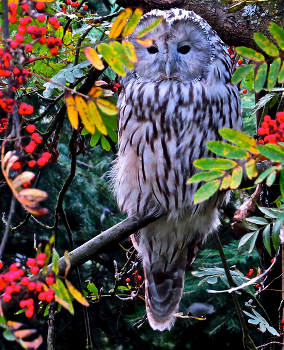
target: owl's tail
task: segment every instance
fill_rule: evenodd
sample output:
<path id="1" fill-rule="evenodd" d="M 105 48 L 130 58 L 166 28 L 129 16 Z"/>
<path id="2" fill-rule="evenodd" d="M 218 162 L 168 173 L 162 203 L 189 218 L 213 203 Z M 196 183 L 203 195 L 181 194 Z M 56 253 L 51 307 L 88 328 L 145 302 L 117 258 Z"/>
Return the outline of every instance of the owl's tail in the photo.
<path id="1" fill-rule="evenodd" d="M 139 252 L 143 260 L 145 279 L 145 293 L 146 309 L 149 323 L 153 329 L 162 331 L 166 329 L 170 330 L 175 321 L 175 314 L 177 313 L 184 286 L 184 277 L 186 268 L 191 264 L 198 252 L 203 239 L 200 242 L 199 239 L 191 237 L 191 235 L 185 234 L 184 226 L 181 231 L 175 223 L 167 221 L 164 217 L 153 223 L 141 230 L 140 235 L 132 238 L 134 245 Z"/>

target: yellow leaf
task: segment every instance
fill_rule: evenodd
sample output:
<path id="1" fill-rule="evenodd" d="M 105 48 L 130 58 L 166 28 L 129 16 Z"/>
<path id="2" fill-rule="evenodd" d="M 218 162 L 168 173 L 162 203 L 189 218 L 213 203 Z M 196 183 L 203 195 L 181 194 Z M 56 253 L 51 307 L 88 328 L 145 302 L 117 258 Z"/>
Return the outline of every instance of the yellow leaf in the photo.
<path id="1" fill-rule="evenodd" d="M 137 58 L 134 46 L 131 42 L 123 40 L 122 42 L 122 46 L 124 47 L 125 52 L 127 55 L 129 60 L 134 63 L 137 62 Z"/>
<path id="2" fill-rule="evenodd" d="M 65 282 L 70 292 L 76 300 L 80 303 L 85 306 L 89 306 L 89 303 L 87 301 L 77 289 L 67 280 L 65 280 Z"/>
<path id="3" fill-rule="evenodd" d="M 70 307 L 70 304 L 63 299 L 59 297 L 56 295 L 55 294 L 55 298 L 54 298 L 56 302 L 60 304 L 65 308 L 72 314 L 74 314 L 74 309 L 72 312 L 72 307 Z"/>
<path id="4" fill-rule="evenodd" d="M 229 188 L 230 187 L 231 179 L 231 175 L 226 175 L 223 179 L 222 183 L 221 184 L 220 190 L 224 190 Z"/>
<path id="5" fill-rule="evenodd" d="M 68 252 L 69 251 L 65 251 L 64 255 L 66 266 L 65 273 L 65 277 L 66 277 L 68 273 L 71 266 L 70 259 Z"/>
<path id="6" fill-rule="evenodd" d="M 15 3 L 17 6 L 19 4 L 19 0 L 8 0 L 8 6 L 13 3 Z"/>
<path id="7" fill-rule="evenodd" d="M 65 93 L 65 98 L 66 104 L 69 120 L 74 129 L 78 129 L 79 120 L 78 117 L 78 113 L 74 99 L 69 91 Z"/>
<path id="8" fill-rule="evenodd" d="M 85 47 L 84 50 L 85 55 L 87 59 L 91 62 L 94 67 L 99 70 L 103 70 L 104 69 L 104 65 L 96 51 L 96 50 L 90 47 Z"/>
<path id="9" fill-rule="evenodd" d="M 89 112 L 87 104 L 84 99 L 80 96 L 76 95 L 75 97 L 75 101 L 77 109 L 79 113 L 83 123 L 86 129 L 92 133 L 96 132 L 95 131 L 95 125 L 90 115 L 89 116 Z"/>
<path id="10" fill-rule="evenodd" d="M 123 38 L 124 36 L 128 36 L 132 34 L 140 20 L 143 14 L 143 12 L 140 8 L 136 8 L 134 12 L 126 25 L 123 30 L 122 34 Z"/>
<path id="11" fill-rule="evenodd" d="M 122 76 L 125 76 L 126 74 L 123 66 L 119 59 L 118 60 L 115 56 L 115 54 L 110 46 L 105 43 L 102 43 L 98 45 L 98 50 L 102 55 L 105 60 L 112 68 L 116 73 Z"/>
<path id="12" fill-rule="evenodd" d="M 105 135 L 107 134 L 107 130 L 103 122 L 100 114 L 94 102 L 92 101 L 88 101 L 88 103 L 89 115 L 92 116 L 93 122 L 94 120 L 95 125 L 100 132 Z"/>
<path id="13" fill-rule="evenodd" d="M 121 32 L 127 21 L 127 20 L 132 12 L 133 11 L 129 8 L 126 8 L 117 18 L 114 22 L 112 26 L 110 31 L 109 36 L 110 39 L 118 37 L 121 33 Z"/>
<path id="14" fill-rule="evenodd" d="M 253 159 L 252 159 L 248 161 L 245 166 L 246 168 L 247 176 L 249 179 L 253 179 L 253 178 L 257 177 L 258 173 L 255 160 Z"/>
<path id="15" fill-rule="evenodd" d="M 149 47 L 153 44 L 153 40 L 151 39 L 139 40 L 141 39 L 136 39 L 137 43 L 138 43 L 143 46 L 145 47 Z"/>
<path id="16" fill-rule="evenodd" d="M 102 95 L 103 94 L 103 90 L 100 88 L 96 86 L 92 88 L 91 89 L 89 95 L 92 98 L 96 98 Z M 106 82 L 103 83 L 106 84 Z"/>
<path id="17" fill-rule="evenodd" d="M 42 343 L 43 341 L 43 339 L 41 335 L 40 334 L 37 338 L 32 341 L 28 342 L 26 341 L 21 343 L 22 346 L 26 346 L 26 349 L 32 349 L 36 350 Z"/>
<path id="18" fill-rule="evenodd" d="M 25 183 L 29 182 L 33 180 L 35 176 L 34 173 L 27 171 L 24 172 L 16 177 L 12 183 L 12 187 L 16 189 L 23 185 Z"/>
<path id="19" fill-rule="evenodd" d="M 23 324 L 18 322 L 11 321 L 7 321 L 7 326 L 12 330 L 16 330 L 20 328 L 22 325 L 23 327 Z"/>
<path id="20" fill-rule="evenodd" d="M 39 202 L 44 200 L 48 197 L 47 193 L 38 189 L 32 188 L 34 189 L 25 189 L 19 192 L 19 194 L 18 194 L 20 202 L 31 207 L 36 207 L 39 203 Z"/>
<path id="21" fill-rule="evenodd" d="M 97 99 L 96 102 L 98 106 L 102 111 L 104 113 L 110 115 L 115 115 L 119 112 L 118 111 L 115 105 L 107 100 L 105 99 Z"/>

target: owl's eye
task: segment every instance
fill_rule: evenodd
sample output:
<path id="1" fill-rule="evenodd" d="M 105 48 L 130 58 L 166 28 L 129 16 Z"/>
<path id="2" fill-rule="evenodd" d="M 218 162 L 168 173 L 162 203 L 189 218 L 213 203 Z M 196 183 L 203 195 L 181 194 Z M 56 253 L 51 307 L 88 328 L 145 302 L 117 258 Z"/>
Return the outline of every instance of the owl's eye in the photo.
<path id="1" fill-rule="evenodd" d="M 147 47 L 147 51 L 151 54 L 154 54 L 158 52 L 159 51 L 157 47 L 156 46 L 152 46 L 148 48 Z"/>
<path id="2" fill-rule="evenodd" d="M 187 54 L 190 50 L 191 49 L 189 45 L 185 45 L 178 47 L 177 51 L 182 54 Z"/>

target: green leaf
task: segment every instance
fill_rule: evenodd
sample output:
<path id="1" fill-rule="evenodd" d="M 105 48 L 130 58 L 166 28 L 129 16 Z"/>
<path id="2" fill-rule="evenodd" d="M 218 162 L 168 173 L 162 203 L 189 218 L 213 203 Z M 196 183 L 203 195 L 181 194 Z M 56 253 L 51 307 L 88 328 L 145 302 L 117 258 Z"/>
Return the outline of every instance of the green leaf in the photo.
<path id="1" fill-rule="evenodd" d="M 255 246 L 255 243 L 259 233 L 259 230 L 258 230 L 256 231 L 255 231 L 251 241 L 250 244 L 249 250 L 248 253 L 251 253 Z"/>
<path id="2" fill-rule="evenodd" d="M 266 61 L 263 55 L 254 50 L 250 48 L 244 47 L 237 47 L 236 50 L 236 52 L 242 56 L 248 58 L 246 59 L 252 60 L 256 62 Z"/>
<path id="3" fill-rule="evenodd" d="M 116 73 L 122 76 L 125 76 L 126 74 L 123 66 L 119 59 L 117 59 L 115 54 L 110 46 L 105 43 L 100 43 L 97 48 L 98 50 L 102 55 L 105 60 L 112 68 Z"/>
<path id="4" fill-rule="evenodd" d="M 198 183 L 202 181 L 206 181 L 206 182 L 217 179 L 225 174 L 226 173 L 220 170 L 213 170 L 211 171 L 205 172 L 201 172 L 193 175 L 187 182 L 187 184 L 194 183 Z"/>
<path id="5" fill-rule="evenodd" d="M 253 178 L 257 177 L 258 174 L 255 160 L 253 159 L 251 159 L 245 164 L 247 176 L 249 179 L 253 179 Z"/>
<path id="6" fill-rule="evenodd" d="M 128 286 L 118 286 L 117 289 L 119 290 L 123 290 L 128 291 L 132 288 L 130 286 L 126 287 Z"/>
<path id="7" fill-rule="evenodd" d="M 215 180 L 210 182 L 209 182 L 204 185 L 200 188 L 199 188 L 194 197 L 194 204 L 197 204 L 202 202 L 210 198 L 219 188 L 220 184 L 220 180 Z"/>
<path id="8" fill-rule="evenodd" d="M 220 156 L 229 158 L 238 159 L 243 159 L 249 157 L 249 155 L 247 152 L 240 148 L 221 141 L 210 141 L 206 143 L 207 148 L 216 154 Z"/>
<path id="9" fill-rule="evenodd" d="M 264 145 L 258 145 L 257 147 L 258 149 L 261 153 L 262 154 L 269 159 L 278 162 L 284 162 L 284 147 L 276 145 L 277 144 L 268 144 Z"/>
<path id="10" fill-rule="evenodd" d="M 246 76 L 245 83 L 245 84 L 250 91 L 252 91 L 254 83 L 254 70 L 253 70 Z"/>
<path id="11" fill-rule="evenodd" d="M 274 218 L 278 218 L 279 213 L 281 213 L 281 209 L 271 208 L 263 207 L 259 207 L 259 210 L 264 213 L 267 217 L 274 219 Z"/>
<path id="12" fill-rule="evenodd" d="M 145 36 L 158 26 L 164 19 L 162 16 L 161 18 L 159 18 L 151 23 L 151 24 L 144 28 L 137 34 L 136 38 L 141 38 Z"/>
<path id="13" fill-rule="evenodd" d="M 272 252 L 271 253 L 270 237 L 270 225 L 268 225 L 264 228 L 263 233 L 263 242 L 266 249 L 270 256 L 271 256 Z"/>
<path id="14" fill-rule="evenodd" d="M 1 316 L 0 317 L 0 327 L 6 328 L 6 321 L 5 317 Z"/>
<path id="15" fill-rule="evenodd" d="M 14 341 L 15 339 L 15 337 L 11 330 L 12 329 L 7 328 L 3 333 L 4 338 L 9 341 Z"/>
<path id="16" fill-rule="evenodd" d="M 88 283 L 87 288 L 91 294 L 93 296 L 97 296 L 98 294 L 98 288 L 93 284 L 95 283 Z"/>
<path id="17" fill-rule="evenodd" d="M 263 62 L 258 69 L 255 79 L 255 88 L 256 92 L 259 92 L 263 87 L 266 81 L 267 73 L 267 68 L 268 66 L 266 62 Z"/>
<path id="18" fill-rule="evenodd" d="M 262 173 L 261 173 L 255 181 L 255 185 L 256 184 L 263 182 L 264 179 L 275 169 L 276 169 L 276 167 L 272 167 L 267 169 Z"/>
<path id="19" fill-rule="evenodd" d="M 85 136 L 86 135 L 90 133 L 86 128 L 87 127 L 84 127 L 81 133 L 81 135 Z"/>
<path id="20" fill-rule="evenodd" d="M 245 66 L 237 68 L 237 69 L 234 73 L 231 80 L 233 84 L 239 83 L 241 81 L 254 69 L 255 65 L 254 64 L 250 64 Z"/>
<path id="21" fill-rule="evenodd" d="M 266 182 L 267 186 L 268 186 L 270 187 L 274 182 L 276 178 L 276 170 L 274 170 L 274 172 L 273 170 L 267 178 Z"/>
<path id="22" fill-rule="evenodd" d="M 276 23 L 270 22 L 268 28 L 270 32 L 273 36 L 281 50 L 284 50 L 284 33 L 283 29 L 279 27 Z"/>
<path id="23" fill-rule="evenodd" d="M 125 26 L 123 30 L 122 35 L 123 37 L 131 35 L 135 29 L 139 22 L 143 14 L 143 12 L 140 8 L 136 8 L 131 17 Z"/>
<path id="24" fill-rule="evenodd" d="M 56 276 L 58 274 L 59 266 L 59 259 L 60 259 L 59 255 L 55 249 L 56 248 L 53 248 L 52 263 L 52 269 L 54 272 Z"/>
<path id="25" fill-rule="evenodd" d="M 241 239 L 238 246 L 238 249 L 240 249 L 240 247 L 247 243 L 247 242 L 258 230 L 257 231 L 251 232 L 244 235 Z"/>
<path id="26" fill-rule="evenodd" d="M 219 134 L 226 139 L 231 142 L 234 143 L 240 147 L 245 149 L 255 154 L 256 154 L 260 153 L 256 147 L 257 145 L 257 141 L 251 137 L 237 130 L 226 128 L 219 130 Z"/>
<path id="27" fill-rule="evenodd" d="M 258 33 L 254 33 L 254 39 L 258 46 L 267 54 L 274 57 L 279 55 L 279 51 L 276 46 L 272 43 L 270 41 L 264 34 Z"/>
<path id="28" fill-rule="evenodd" d="M 272 231 L 272 240 L 273 246 L 276 252 L 278 250 L 280 242 L 280 231 L 282 223 L 282 220 L 278 220 L 273 224 Z"/>
<path id="29" fill-rule="evenodd" d="M 237 163 L 233 161 L 224 159 L 204 158 L 200 158 L 202 159 L 195 160 L 193 164 L 194 164 L 194 166 L 203 170 L 211 170 L 218 169 L 218 170 L 222 169 L 226 170 L 231 169 L 237 165 Z"/>
<path id="30" fill-rule="evenodd" d="M 246 5 L 246 1 L 242 1 L 244 2 L 240 2 L 234 5 L 229 8 L 228 9 L 229 12 L 232 13 L 239 11 L 245 7 Z"/>
<path id="31" fill-rule="evenodd" d="M 72 314 L 74 314 L 74 308 L 68 292 L 63 282 L 58 278 L 57 277 L 56 284 L 59 288 L 60 292 L 62 296 L 62 298 L 65 302 L 66 303 L 61 303 L 63 307 L 64 307 Z M 58 300 L 55 301 L 59 302 Z M 54 285 L 53 286 L 54 288 Z"/>
<path id="32" fill-rule="evenodd" d="M 127 68 L 131 70 L 135 67 L 134 66 L 130 61 L 122 45 L 117 41 L 114 41 L 109 44 L 114 53 L 116 58 L 121 61 L 122 64 Z"/>
<path id="33" fill-rule="evenodd" d="M 98 142 L 101 135 L 101 133 L 96 129 L 94 134 L 92 136 L 90 142 L 91 147 L 94 147 Z"/>
<path id="34" fill-rule="evenodd" d="M 281 171 L 280 175 L 280 179 L 279 181 L 281 194 L 284 195 L 284 167 Z"/>
<path id="35" fill-rule="evenodd" d="M 267 225 L 268 223 L 268 222 L 265 218 L 259 217 L 250 217 L 245 219 L 249 222 L 250 222 L 254 223 L 258 225 Z"/>
<path id="36" fill-rule="evenodd" d="M 267 81 L 267 87 L 270 92 L 274 87 L 277 81 L 278 76 L 281 63 L 281 59 L 279 58 L 278 58 L 274 60 L 270 66 L 270 68 Z"/>
<path id="37" fill-rule="evenodd" d="M 102 135 L 101 140 L 101 144 L 104 150 L 109 151 L 110 149 L 111 148 L 109 143 L 106 138 Z"/>
<path id="38" fill-rule="evenodd" d="M 233 170 L 231 179 L 231 183 L 230 188 L 232 189 L 236 189 L 240 186 L 242 179 L 243 174 L 243 170 L 241 166 L 239 166 Z"/>
<path id="39" fill-rule="evenodd" d="M 278 82 L 281 84 L 283 84 L 284 80 L 284 62 L 283 60 L 282 64 L 278 77 Z"/>

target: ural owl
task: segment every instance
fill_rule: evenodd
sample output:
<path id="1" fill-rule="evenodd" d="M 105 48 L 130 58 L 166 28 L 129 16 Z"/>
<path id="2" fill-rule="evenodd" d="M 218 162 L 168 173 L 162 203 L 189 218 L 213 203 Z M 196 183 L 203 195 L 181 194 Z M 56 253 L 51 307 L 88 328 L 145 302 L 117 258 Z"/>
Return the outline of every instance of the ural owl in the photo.
<path id="1" fill-rule="evenodd" d="M 115 189 L 118 203 L 122 211 L 130 215 L 142 216 L 160 214 L 165 215 L 141 230 L 131 238 L 143 262 L 145 277 L 145 292 L 147 316 L 151 327 L 161 331 L 172 327 L 183 291 L 185 269 L 191 264 L 208 234 L 218 226 L 218 210 L 226 195 L 220 192 L 204 203 L 197 205 L 193 205 L 193 197 L 198 188 L 197 184 L 186 185 L 187 180 L 196 172 L 193 161 L 199 158 L 212 156 L 206 147 L 206 142 L 210 140 L 221 140 L 218 129 L 226 127 L 240 130 L 242 125 L 240 99 L 237 87 L 231 84 L 232 64 L 226 46 L 207 22 L 193 12 L 179 9 L 172 9 L 167 11 L 153 10 L 143 16 L 135 32 L 129 39 L 134 44 L 138 60 L 133 71 L 128 71 L 126 77 L 121 80 L 122 90 L 118 100 L 119 116 L 119 149 L 117 162 L 114 169 L 115 177 Z M 153 46 L 146 48 L 135 42 L 135 34 L 161 16 L 165 20 L 147 36 L 153 40 Z"/>

